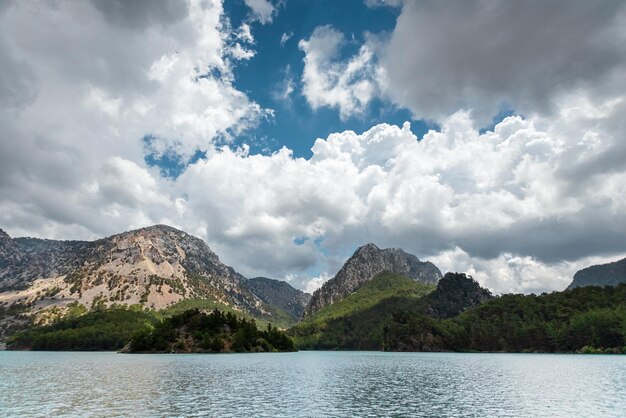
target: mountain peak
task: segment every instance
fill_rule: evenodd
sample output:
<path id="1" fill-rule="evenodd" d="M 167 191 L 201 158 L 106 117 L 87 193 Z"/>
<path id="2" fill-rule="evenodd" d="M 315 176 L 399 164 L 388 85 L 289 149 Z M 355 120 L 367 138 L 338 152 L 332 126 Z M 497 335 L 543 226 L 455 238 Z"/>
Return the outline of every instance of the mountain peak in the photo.
<path id="1" fill-rule="evenodd" d="M 421 262 L 415 255 L 407 253 L 399 248 L 381 249 L 374 244 L 370 243 L 356 249 L 354 254 L 350 257 L 335 276 L 314 293 L 304 313 L 305 317 L 312 314 L 325 306 L 340 300 L 359 289 L 365 283 L 369 281 L 376 275 L 384 271 L 401 274 L 419 282 L 428 283 L 436 283 L 443 276 L 438 268 L 430 262 Z"/>
<path id="2" fill-rule="evenodd" d="M 355 254 L 363 252 L 378 251 L 381 249 L 376 245 L 373 243 L 368 243 L 356 249 Z"/>

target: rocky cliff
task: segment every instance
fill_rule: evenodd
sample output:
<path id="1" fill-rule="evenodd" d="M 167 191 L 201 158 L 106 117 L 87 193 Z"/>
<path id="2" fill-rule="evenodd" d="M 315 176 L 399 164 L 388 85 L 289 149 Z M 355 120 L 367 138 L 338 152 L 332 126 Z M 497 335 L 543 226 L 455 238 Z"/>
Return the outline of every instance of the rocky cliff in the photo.
<path id="1" fill-rule="evenodd" d="M 323 307 L 340 300 L 354 292 L 380 272 L 387 271 L 404 275 L 419 282 L 428 283 L 437 283 L 442 276 L 440 271 L 433 263 L 420 261 L 416 256 L 397 248 L 381 249 L 371 243 L 357 249 L 354 254 L 350 257 L 335 276 L 324 284 L 321 288 L 315 291 L 303 314 L 304 317 L 312 314 Z"/>
<path id="2" fill-rule="evenodd" d="M 293 315 L 296 318 L 301 318 L 305 308 L 311 298 L 311 295 L 300 290 L 294 288 L 286 282 L 262 277 L 258 277 L 247 280 L 244 285 L 253 293 L 261 298 L 264 302 L 278 307 Z"/>
<path id="3" fill-rule="evenodd" d="M 567 289 L 573 289 L 578 287 L 593 286 L 616 286 L 621 283 L 626 283 L 626 258 L 615 262 L 600 265 L 596 265 L 580 270 L 575 274 L 572 282 Z"/>
<path id="4" fill-rule="evenodd" d="M 45 311 L 53 308 L 62 309 L 75 301 L 89 309 L 97 306 L 106 307 L 115 304 L 130 305 L 137 304 L 154 309 L 165 308 L 184 299 L 197 298 L 209 299 L 255 316 L 270 314 L 264 301 L 252 292 L 244 283 L 248 280 L 221 262 L 216 254 L 209 249 L 205 242 L 184 232 L 165 225 L 159 225 L 123 233 L 95 241 L 59 241 L 28 238 L 11 239 L 5 232 L 0 233 L 0 309 L 18 305 L 25 307 L 31 312 Z"/>

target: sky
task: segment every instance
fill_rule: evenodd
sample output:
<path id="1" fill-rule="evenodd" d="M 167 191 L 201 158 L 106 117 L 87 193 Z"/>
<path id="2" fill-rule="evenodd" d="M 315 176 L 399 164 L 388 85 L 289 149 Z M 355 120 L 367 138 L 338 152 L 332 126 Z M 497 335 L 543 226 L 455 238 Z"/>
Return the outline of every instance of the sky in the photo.
<path id="1" fill-rule="evenodd" d="M 11 235 L 59 239 L 95 239 L 139 227 L 165 222 L 204 239 L 221 260 L 248 277 L 263 276 L 289 281 L 295 287 L 311 292 L 332 277 L 357 247 L 372 241 L 380 247 L 401 247 L 445 271 L 466 272 L 496 293 L 525 293 L 563 290 L 578 269 L 626 257 L 626 1 L 486 0 L 443 1 L 361 0 L 232 0 L 95 0 L 15 1 L 0 1 L 0 227 Z"/>

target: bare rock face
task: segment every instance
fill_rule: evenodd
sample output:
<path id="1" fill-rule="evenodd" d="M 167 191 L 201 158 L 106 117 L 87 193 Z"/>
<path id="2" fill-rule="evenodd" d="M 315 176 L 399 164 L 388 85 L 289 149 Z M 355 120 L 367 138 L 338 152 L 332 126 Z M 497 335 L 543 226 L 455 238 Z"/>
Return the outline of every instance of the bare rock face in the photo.
<path id="1" fill-rule="evenodd" d="M 363 284 L 369 281 L 377 274 L 384 271 L 388 271 L 404 275 L 419 282 L 428 283 L 437 283 L 442 276 L 440 271 L 433 263 L 420 261 L 416 256 L 397 248 L 381 249 L 371 243 L 357 249 L 355 253 L 348 259 L 337 274 L 314 293 L 304 312 L 304 317 L 311 315 L 322 308 L 340 300 L 359 289 Z"/>
<path id="2" fill-rule="evenodd" d="M 298 319 L 302 317 L 305 308 L 311 298 L 311 295 L 300 290 L 294 288 L 285 281 L 276 280 L 263 277 L 256 277 L 245 282 L 245 286 L 252 292 L 261 298 L 265 302 L 269 304 L 274 305 L 286 311 Z"/>
<path id="3" fill-rule="evenodd" d="M 60 241 L 29 238 L 11 239 L 3 230 L 0 234 L 0 308 L 17 304 L 28 306 L 32 312 L 53 307 L 63 308 L 74 301 L 86 307 L 139 304 L 147 308 L 161 309 L 187 298 L 208 298 L 254 315 L 265 313 L 263 301 L 242 284 L 248 280 L 221 262 L 216 254 L 200 239 L 168 226 L 158 225 L 119 234 L 94 241 Z"/>
<path id="4" fill-rule="evenodd" d="M 15 273 L 19 268 L 18 267 L 25 263 L 27 258 L 18 247 L 13 239 L 4 231 L 0 229 L 0 288 L 9 286 L 18 280 Z M 4 277 L 15 277 L 15 280 L 6 280 L 6 284 L 2 279 Z"/>

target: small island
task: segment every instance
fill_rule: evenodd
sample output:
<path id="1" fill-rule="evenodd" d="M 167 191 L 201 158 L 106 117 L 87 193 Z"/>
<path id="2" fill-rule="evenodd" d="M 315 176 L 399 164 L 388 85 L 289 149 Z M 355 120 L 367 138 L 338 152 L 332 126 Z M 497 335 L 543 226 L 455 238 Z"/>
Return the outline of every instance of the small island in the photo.
<path id="1" fill-rule="evenodd" d="M 167 318 L 157 324 L 153 329 L 140 332 L 122 349 L 122 353 L 213 353 L 236 352 L 283 352 L 296 351 L 293 340 L 282 331 L 268 323 L 267 330 L 259 330 L 255 321 L 244 318 L 240 318 L 230 312 L 223 313 L 219 308 L 207 313 L 197 309 L 192 309 Z"/>

